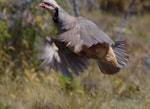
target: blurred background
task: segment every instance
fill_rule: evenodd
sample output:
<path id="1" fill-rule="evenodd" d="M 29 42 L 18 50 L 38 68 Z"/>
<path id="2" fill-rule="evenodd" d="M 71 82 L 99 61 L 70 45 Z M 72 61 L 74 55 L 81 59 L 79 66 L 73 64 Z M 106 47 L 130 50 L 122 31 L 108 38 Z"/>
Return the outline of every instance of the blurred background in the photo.
<path id="1" fill-rule="evenodd" d="M 72 79 L 67 78 L 58 73 L 53 71 L 48 74 L 44 74 L 45 70 L 38 69 L 40 62 L 35 56 L 37 52 L 35 45 L 41 44 L 41 40 L 48 36 L 57 36 L 57 31 L 52 22 L 51 16 L 44 10 L 38 7 L 38 4 L 43 0 L 0 0 L 0 109 L 150 109 L 150 43 L 150 0 L 78 0 L 57 0 L 58 3 L 69 13 L 76 16 L 82 16 L 93 21 L 114 40 L 127 40 L 129 44 L 131 51 L 130 59 L 127 66 L 122 71 L 115 75 L 111 76 L 102 74 L 95 62 L 91 60 L 91 64 L 85 72 L 78 76 Z"/>

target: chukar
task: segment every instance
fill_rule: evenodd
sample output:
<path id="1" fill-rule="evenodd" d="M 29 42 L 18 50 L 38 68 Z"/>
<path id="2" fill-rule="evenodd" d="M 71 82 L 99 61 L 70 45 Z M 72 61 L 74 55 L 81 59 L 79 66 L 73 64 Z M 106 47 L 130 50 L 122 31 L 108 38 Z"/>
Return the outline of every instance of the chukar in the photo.
<path id="1" fill-rule="evenodd" d="M 115 42 L 105 33 L 93 22 L 85 18 L 81 17 L 75 17 L 70 15 L 65 11 L 61 8 L 55 0 L 44 0 L 43 2 L 38 5 L 48 11 L 51 15 L 54 22 L 59 32 L 59 34 L 56 39 L 52 38 L 48 38 L 50 39 L 48 47 L 53 49 L 45 49 L 45 52 L 43 52 L 43 57 L 41 58 L 45 60 L 42 65 L 45 66 L 51 66 L 49 67 L 60 71 L 65 75 L 70 76 L 69 71 L 69 69 L 73 71 L 76 75 L 77 74 L 87 68 L 88 64 L 88 59 L 92 59 L 96 60 L 100 69 L 102 73 L 107 74 L 114 74 L 118 72 L 126 65 L 129 58 L 129 49 L 127 43 L 124 41 L 117 41 Z"/>

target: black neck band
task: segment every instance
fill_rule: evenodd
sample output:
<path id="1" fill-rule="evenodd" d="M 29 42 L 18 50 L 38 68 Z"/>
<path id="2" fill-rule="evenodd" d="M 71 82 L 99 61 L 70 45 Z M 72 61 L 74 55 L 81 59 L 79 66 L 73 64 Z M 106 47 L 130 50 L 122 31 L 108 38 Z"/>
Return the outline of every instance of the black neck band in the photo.
<path id="1" fill-rule="evenodd" d="M 59 11 L 57 7 L 55 10 L 55 12 L 53 17 L 53 21 L 56 23 L 58 23 L 59 17 Z"/>

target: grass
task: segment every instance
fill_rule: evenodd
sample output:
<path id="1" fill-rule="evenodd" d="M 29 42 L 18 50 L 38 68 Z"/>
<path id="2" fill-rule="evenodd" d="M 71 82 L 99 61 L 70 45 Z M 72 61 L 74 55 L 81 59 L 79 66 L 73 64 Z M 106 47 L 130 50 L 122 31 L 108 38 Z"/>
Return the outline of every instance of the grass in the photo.
<path id="1" fill-rule="evenodd" d="M 145 67 L 143 63 L 143 59 L 148 55 L 146 51 L 149 50 L 150 46 L 149 39 L 150 41 L 150 34 L 149 30 L 150 24 L 149 19 L 150 15 L 142 15 L 136 16 L 132 15 L 134 16 L 129 17 L 127 22 L 126 27 L 123 33 L 123 37 L 128 40 L 131 50 L 131 55 L 130 60 L 127 67 L 117 74 L 112 76 L 105 75 L 101 74 L 95 62 L 91 62 L 91 66 L 84 73 L 77 77 L 72 80 L 66 78 L 55 72 L 53 72 L 47 75 L 43 74 L 43 71 L 38 70 L 35 68 L 29 67 L 22 69 L 21 68 L 13 69 L 11 67 L 17 64 L 14 62 L 9 62 L 9 64 L 3 71 L 0 76 L 0 109 L 150 109 L 150 87 L 149 82 L 150 74 L 149 69 Z M 118 28 L 121 21 L 121 17 L 112 15 L 101 14 L 93 19 L 91 14 L 86 16 L 90 19 L 92 19 L 99 24 L 98 25 L 104 29 L 106 33 L 113 37 L 116 33 Z M 15 72 L 17 74 L 14 78 L 13 76 Z M 93 13 L 93 17 L 96 14 L 96 13 Z"/>

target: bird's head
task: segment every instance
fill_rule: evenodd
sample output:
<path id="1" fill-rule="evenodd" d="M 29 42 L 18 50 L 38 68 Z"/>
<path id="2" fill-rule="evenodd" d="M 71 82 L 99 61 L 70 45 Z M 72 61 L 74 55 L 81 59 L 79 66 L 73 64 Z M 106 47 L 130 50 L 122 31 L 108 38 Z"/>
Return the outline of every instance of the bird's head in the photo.
<path id="1" fill-rule="evenodd" d="M 60 9 L 60 7 L 55 0 L 44 0 L 43 2 L 39 4 L 39 7 L 43 8 L 47 10 L 53 15 L 55 14 L 58 9 L 59 7 Z"/>

